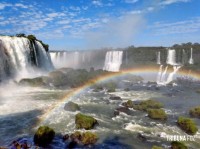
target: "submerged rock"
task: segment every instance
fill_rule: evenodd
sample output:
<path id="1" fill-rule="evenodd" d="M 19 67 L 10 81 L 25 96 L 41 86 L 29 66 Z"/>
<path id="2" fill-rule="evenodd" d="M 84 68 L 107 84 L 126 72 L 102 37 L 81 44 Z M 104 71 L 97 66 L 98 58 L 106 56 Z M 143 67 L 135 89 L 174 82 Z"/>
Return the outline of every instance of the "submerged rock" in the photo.
<path id="1" fill-rule="evenodd" d="M 180 128 L 187 133 L 191 135 L 197 134 L 195 133 L 199 130 L 198 129 L 195 123 L 192 119 L 183 117 L 179 117 L 177 123 Z"/>
<path id="2" fill-rule="evenodd" d="M 143 142 L 147 141 L 147 139 L 143 134 L 139 133 L 138 132 L 137 137 L 138 139 Z"/>
<path id="3" fill-rule="evenodd" d="M 75 120 L 76 128 L 79 129 L 83 129 L 81 128 L 87 129 L 85 130 L 91 129 L 97 124 L 98 124 L 97 120 L 90 116 L 85 115 L 80 113 L 78 113 L 77 115 L 76 113 Z"/>
<path id="4" fill-rule="evenodd" d="M 198 107 L 195 107 L 191 109 L 190 110 L 189 112 L 190 116 L 197 118 L 200 118 L 200 106 L 196 106 Z"/>
<path id="5" fill-rule="evenodd" d="M 39 127 L 34 136 L 34 143 L 37 145 L 44 147 L 50 144 L 54 138 L 55 137 L 55 133 L 53 129 L 48 127 L 49 126 L 42 126 L 40 127 Z"/>
<path id="6" fill-rule="evenodd" d="M 176 141 L 172 141 L 174 142 L 171 142 L 171 149 L 188 149 L 188 148 L 184 143 Z"/>
<path id="7" fill-rule="evenodd" d="M 117 96 L 112 96 L 108 99 L 113 100 L 122 100 L 121 97 Z"/>
<path id="8" fill-rule="evenodd" d="M 150 109 L 146 112 L 148 112 L 148 117 L 152 119 L 159 120 L 166 120 L 167 118 L 167 116 L 164 110 L 162 109 Z"/>
<path id="9" fill-rule="evenodd" d="M 79 105 L 73 102 L 69 101 L 69 102 L 65 104 L 64 109 L 67 111 L 72 111 L 73 112 L 81 110 L 80 109 L 80 107 L 78 106 Z"/>

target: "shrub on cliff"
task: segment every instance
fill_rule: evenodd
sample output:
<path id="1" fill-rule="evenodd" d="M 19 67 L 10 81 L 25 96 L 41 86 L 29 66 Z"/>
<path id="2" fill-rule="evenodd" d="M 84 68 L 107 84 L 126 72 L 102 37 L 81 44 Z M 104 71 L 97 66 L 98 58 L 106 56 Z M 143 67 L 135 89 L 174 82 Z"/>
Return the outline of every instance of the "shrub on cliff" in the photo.
<path id="1" fill-rule="evenodd" d="M 44 147 L 50 144 L 54 138 L 55 137 L 55 133 L 53 129 L 47 126 L 43 126 L 39 127 L 34 136 L 34 143 L 37 145 Z"/>
<path id="2" fill-rule="evenodd" d="M 197 134 L 195 133 L 199 130 L 198 129 L 195 123 L 192 119 L 183 117 L 179 117 L 177 123 L 180 128 L 187 133 L 192 135 Z"/>

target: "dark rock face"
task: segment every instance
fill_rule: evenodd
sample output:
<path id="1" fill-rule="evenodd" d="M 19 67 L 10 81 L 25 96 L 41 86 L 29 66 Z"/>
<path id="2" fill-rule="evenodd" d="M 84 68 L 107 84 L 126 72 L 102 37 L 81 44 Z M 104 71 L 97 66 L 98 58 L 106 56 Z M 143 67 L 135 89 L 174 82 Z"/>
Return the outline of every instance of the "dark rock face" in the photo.
<path id="1" fill-rule="evenodd" d="M 115 117 L 117 115 L 119 115 L 119 112 L 122 112 L 128 115 L 131 115 L 131 111 L 126 107 L 118 107 L 114 112 Z"/>
<path id="2" fill-rule="evenodd" d="M 71 112 L 79 111 L 80 110 L 80 106 L 79 108 L 78 104 L 74 103 L 70 101 L 71 102 L 66 103 L 64 107 L 65 110 L 68 111 L 73 111 Z"/>
<path id="3" fill-rule="evenodd" d="M 121 97 L 117 96 L 112 96 L 108 99 L 113 100 L 122 100 Z"/>
<path id="4" fill-rule="evenodd" d="M 41 128 L 40 126 L 34 136 L 34 143 L 37 145 L 44 147 L 50 144 L 54 138 L 55 137 L 55 133 L 53 129 L 48 127 L 49 126 L 41 126 Z"/>
<path id="5" fill-rule="evenodd" d="M 89 116 L 79 113 L 80 114 L 76 114 L 75 119 L 76 128 L 78 129 L 82 129 L 83 128 L 87 130 L 94 128 L 95 125 L 98 124 L 97 120 L 90 116 Z"/>

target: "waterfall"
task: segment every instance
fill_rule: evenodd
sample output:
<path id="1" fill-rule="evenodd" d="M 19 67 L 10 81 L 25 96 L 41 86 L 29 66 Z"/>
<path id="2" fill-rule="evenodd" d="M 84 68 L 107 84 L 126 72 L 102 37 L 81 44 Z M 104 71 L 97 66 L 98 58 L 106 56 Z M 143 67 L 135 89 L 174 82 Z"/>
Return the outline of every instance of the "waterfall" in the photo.
<path id="1" fill-rule="evenodd" d="M 172 72 L 169 74 L 167 79 L 165 83 L 166 84 L 170 83 L 172 80 L 173 82 L 174 76 L 178 71 L 181 67 L 182 66 L 173 66 L 173 72 Z"/>
<path id="2" fill-rule="evenodd" d="M 189 64 L 194 64 L 193 55 L 193 49 L 191 47 L 191 52 L 189 62 Z"/>
<path id="3" fill-rule="evenodd" d="M 162 73 L 160 82 L 163 83 L 164 83 L 166 79 L 167 69 L 168 71 L 168 66 L 166 66 L 163 73 Z"/>
<path id="4" fill-rule="evenodd" d="M 168 49 L 167 58 L 167 59 L 166 63 L 170 65 L 176 65 L 176 51 L 172 49 Z"/>
<path id="5" fill-rule="evenodd" d="M 103 69 L 104 70 L 115 72 L 118 72 L 120 69 L 120 67 L 122 63 L 123 51 L 108 51 L 106 54 L 105 61 Z"/>
<path id="6" fill-rule="evenodd" d="M 3 76 L 10 77 L 11 77 L 20 73 L 20 75 L 26 74 L 30 74 L 30 70 L 33 70 L 33 66 L 36 67 L 40 68 L 44 70 L 49 70 L 53 68 L 52 65 L 50 57 L 43 47 L 40 42 L 36 41 L 30 42 L 27 38 L 19 37 L 0 36 L 0 64 L 0 80 L 6 78 Z"/>
<path id="7" fill-rule="evenodd" d="M 160 51 L 158 51 L 157 56 L 157 64 L 161 64 L 161 55 Z"/>
<path id="8" fill-rule="evenodd" d="M 160 65 L 159 71 L 157 77 L 157 84 L 160 84 L 161 82 L 161 78 L 163 65 Z"/>

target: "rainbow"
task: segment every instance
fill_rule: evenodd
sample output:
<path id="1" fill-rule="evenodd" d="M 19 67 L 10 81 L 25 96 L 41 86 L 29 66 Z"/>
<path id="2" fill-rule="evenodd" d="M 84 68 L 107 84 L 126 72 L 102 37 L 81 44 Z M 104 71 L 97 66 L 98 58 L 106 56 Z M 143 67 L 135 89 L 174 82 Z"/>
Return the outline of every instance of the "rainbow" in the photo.
<path id="1" fill-rule="evenodd" d="M 54 105 L 45 112 L 40 118 L 39 123 L 43 122 L 48 116 L 54 110 L 59 107 L 63 105 L 68 99 L 77 95 L 83 92 L 90 87 L 95 84 L 104 81 L 109 80 L 109 79 L 121 76 L 128 74 L 133 74 L 135 75 L 144 74 L 148 75 L 150 73 L 158 73 L 159 67 L 153 66 L 150 67 L 148 66 L 144 67 L 130 69 L 127 69 L 119 72 L 113 73 L 109 73 L 98 77 L 94 79 L 90 80 L 83 85 L 79 87 L 74 89 L 71 91 L 67 92 L 65 96 L 61 99 Z M 195 79 L 200 80 L 200 73 L 189 70 L 184 69 L 180 69 L 178 73 L 180 75 L 187 76 Z M 172 71 L 172 68 L 171 70 L 168 71 Z"/>

